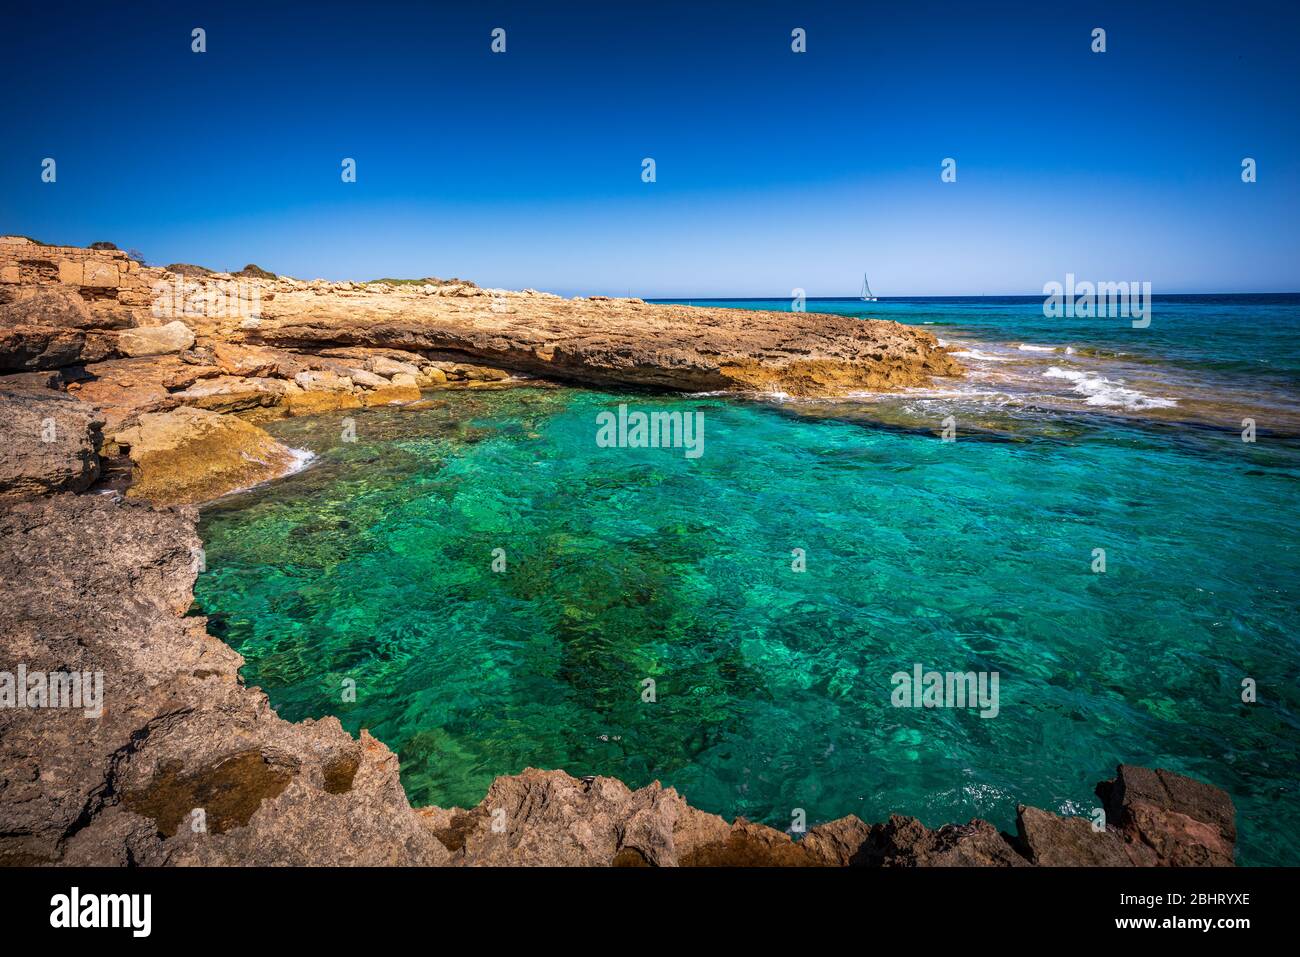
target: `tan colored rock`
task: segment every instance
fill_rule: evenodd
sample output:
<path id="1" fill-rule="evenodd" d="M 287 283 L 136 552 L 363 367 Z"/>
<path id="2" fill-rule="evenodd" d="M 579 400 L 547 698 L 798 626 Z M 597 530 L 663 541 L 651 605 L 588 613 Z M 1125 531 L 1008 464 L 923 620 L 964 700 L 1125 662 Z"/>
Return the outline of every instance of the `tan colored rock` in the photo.
<path id="1" fill-rule="evenodd" d="M 121 352 L 129 357 L 135 357 L 159 355 L 183 351 L 194 345 L 195 335 L 183 321 L 175 320 L 162 326 L 140 327 L 122 331 L 118 337 L 118 346 Z"/>
<path id="2" fill-rule="evenodd" d="M 285 408 L 290 416 L 307 416 L 362 407 L 363 403 L 362 397 L 352 392 L 330 391 L 302 391 L 295 394 L 290 394 L 285 397 Z"/>
<path id="3" fill-rule="evenodd" d="M 390 385 L 389 379 L 361 368 L 353 368 L 348 370 L 348 376 L 354 384 L 368 389 L 385 388 Z"/>
<path id="4" fill-rule="evenodd" d="M 199 379 L 183 391 L 174 394 L 175 399 L 187 406 L 221 412 L 239 412 L 259 408 L 283 405 L 287 397 L 301 391 L 295 383 L 284 380 L 266 377 L 222 376 Z"/>
<path id="5" fill-rule="evenodd" d="M 112 288 L 118 287 L 120 283 L 119 271 L 116 263 L 91 260 L 83 262 L 82 274 L 80 285 L 91 287 Z"/>
<path id="6" fill-rule="evenodd" d="M 269 349 L 224 342 L 215 342 L 212 347 L 215 363 L 226 375 L 252 377 L 263 377 L 275 375 L 280 365 L 280 360 L 277 354 Z"/>
<path id="7" fill-rule="evenodd" d="M 351 379 L 328 370 L 306 370 L 296 374 L 293 381 L 303 390 L 308 392 L 331 391 L 337 391 L 348 392 L 354 387 Z"/>
<path id="8" fill-rule="evenodd" d="M 510 373 L 504 370 L 480 365 L 461 363 L 454 363 L 449 374 L 472 381 L 503 381 L 510 378 Z"/>
<path id="9" fill-rule="evenodd" d="M 443 371 L 433 366 L 425 366 L 420 370 L 420 374 L 417 377 L 417 383 L 423 388 L 433 388 L 442 386 L 446 384 L 448 380 L 447 374 Z"/>
<path id="10" fill-rule="evenodd" d="M 295 455 L 262 430 L 236 417 L 184 406 L 165 413 L 147 413 L 140 416 L 137 424 L 114 435 L 115 442 L 128 448 L 133 467 L 132 483 L 127 493 L 131 498 L 146 498 L 158 504 L 195 503 L 212 499 L 228 492 L 282 476 L 298 465 Z"/>
<path id="11" fill-rule="evenodd" d="M 393 376 L 391 383 L 387 383 L 364 396 L 365 405 L 372 406 L 415 401 L 419 400 L 421 396 L 420 389 L 415 376 L 400 373 Z"/>
<path id="12" fill-rule="evenodd" d="M 289 291 L 267 306 L 261 326 L 248 334 L 263 344 L 311 352 L 369 348 L 423 353 L 449 376 L 489 382 L 519 373 L 598 386 L 627 385 L 690 391 L 776 391 L 800 395 L 837 395 L 855 391 L 883 391 L 927 384 L 935 376 L 962 375 L 965 369 L 927 331 L 890 322 L 829 315 L 656 305 L 628 300 L 563 300 L 550 295 L 524 294 L 509 297 L 510 311 L 492 309 L 497 296 L 422 295 L 406 287 L 394 292 L 370 287 L 344 298 L 323 287 Z"/>
<path id="13" fill-rule="evenodd" d="M 486 291 L 460 280 L 427 284 L 427 292 L 410 285 L 277 281 L 246 280 L 275 298 L 262 298 L 259 318 L 228 308 L 185 318 L 196 334 L 218 341 L 247 337 L 257 343 L 318 354 L 343 350 L 399 353 L 386 357 L 414 364 L 418 373 L 430 359 L 470 368 L 442 372 L 473 382 L 501 381 L 508 373 L 600 385 L 629 385 L 692 391 L 780 391 L 802 395 L 833 395 L 856 390 L 879 391 L 926 384 L 934 376 L 960 375 L 965 371 L 926 331 L 893 323 L 817 314 L 667 306 L 602 297 L 568 300 L 541 291 Z M 0 245 L 0 274 L 24 286 L 57 285 L 81 270 L 81 283 L 64 287 L 95 291 L 88 304 L 94 315 L 148 327 L 152 291 L 179 278 L 162 270 L 136 266 L 119 250 L 91 250 L 16 243 Z M 45 341 L 31 344 L 15 369 L 108 358 L 107 351 L 80 358 L 78 344 L 43 333 Z M 195 302 L 225 301 L 226 273 L 185 278 L 198 286 Z M 231 375 L 266 371 L 230 366 Z"/>
<path id="14" fill-rule="evenodd" d="M 368 360 L 366 367 L 370 371 L 387 378 L 403 373 L 415 376 L 419 375 L 420 369 L 415 363 L 403 362 L 381 356 L 375 356 Z"/>
<path id="15" fill-rule="evenodd" d="M 58 263 L 58 278 L 61 283 L 79 286 L 83 284 L 84 273 L 82 262 L 71 260 L 63 260 Z"/>

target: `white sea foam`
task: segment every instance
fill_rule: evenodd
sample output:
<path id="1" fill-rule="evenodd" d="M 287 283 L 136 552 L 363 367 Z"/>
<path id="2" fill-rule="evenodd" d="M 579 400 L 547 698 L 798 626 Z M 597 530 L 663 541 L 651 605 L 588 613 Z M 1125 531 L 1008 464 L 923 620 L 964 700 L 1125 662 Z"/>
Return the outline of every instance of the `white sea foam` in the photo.
<path id="1" fill-rule="evenodd" d="M 1017 346 L 1018 350 L 1029 352 L 1052 353 L 1059 351 L 1058 347 L 1046 346 L 1042 346 L 1025 343 L 1022 343 Z"/>
<path id="2" fill-rule="evenodd" d="M 1131 412 L 1154 408 L 1165 408 L 1177 406 L 1177 400 L 1148 396 L 1137 390 L 1125 387 L 1122 383 L 1111 380 L 1095 373 L 1052 366 L 1043 373 L 1043 377 L 1065 380 L 1074 383 L 1072 391 L 1085 397 L 1085 404 L 1100 407 L 1122 407 Z"/>
<path id="3" fill-rule="evenodd" d="M 285 447 L 292 460 L 290 467 L 277 478 L 282 478 L 301 472 L 317 455 L 309 450 Z M 268 480 L 237 488 L 224 493 L 219 498 L 240 494 L 263 485 L 272 480 Z M 270 464 L 245 452 L 241 452 L 241 456 L 247 461 L 253 461 L 265 465 Z"/>
<path id="4" fill-rule="evenodd" d="M 961 352 L 950 352 L 949 355 L 953 355 L 960 359 L 973 359 L 977 362 L 1012 362 L 1010 356 L 992 356 L 985 352 L 981 352 L 977 349 L 967 349 Z"/>
<path id="5" fill-rule="evenodd" d="M 294 474 L 306 468 L 310 461 L 317 456 L 310 450 L 302 449 L 288 448 L 288 451 L 294 462 L 290 469 L 285 473 L 287 475 Z"/>

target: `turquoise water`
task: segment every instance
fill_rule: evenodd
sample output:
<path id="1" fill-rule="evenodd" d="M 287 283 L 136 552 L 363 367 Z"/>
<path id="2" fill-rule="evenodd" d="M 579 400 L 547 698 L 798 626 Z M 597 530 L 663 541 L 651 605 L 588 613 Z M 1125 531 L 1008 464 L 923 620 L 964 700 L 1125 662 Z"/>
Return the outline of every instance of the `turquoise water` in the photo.
<path id="1" fill-rule="evenodd" d="M 1155 297 L 1147 327 L 1137 328 L 1126 318 L 1045 318 L 1042 297 L 998 297 L 891 300 L 867 303 L 856 300 L 808 300 L 806 311 L 889 319 L 922 327 L 961 350 L 958 355 L 971 371 L 966 378 L 929 391 L 919 390 L 900 403 L 887 400 L 884 415 L 901 415 L 913 424 L 967 411 L 977 416 L 992 409 L 1017 420 L 1018 426 L 1079 412 L 1125 416 L 1135 412 L 1165 422 L 1240 431 L 1242 417 L 1255 418 L 1258 428 L 1276 436 L 1300 437 L 1300 295 L 1257 295 Z M 694 304 L 790 311 L 791 300 L 693 300 Z"/>
<path id="2" fill-rule="evenodd" d="M 1300 862 L 1297 607 L 1300 556 L 1291 527 L 1300 445 L 1284 433 L 1243 444 L 1238 430 L 1191 419 L 1186 404 L 1137 411 L 1026 391 L 1013 403 L 958 389 L 910 399 L 809 403 L 653 396 L 536 387 L 437 393 L 419 406 L 353 411 L 358 441 L 340 442 L 342 414 L 272 423 L 282 441 L 318 453 L 310 468 L 286 480 L 215 502 L 202 513 L 208 570 L 197 584 L 197 607 L 247 660 L 244 673 L 289 720 L 336 714 L 353 733 L 365 726 L 401 755 L 403 783 L 415 804 L 475 805 L 494 776 L 530 765 L 617 776 L 635 787 L 659 778 L 703 809 L 787 827 L 797 807 L 814 823 L 852 813 L 872 822 L 899 811 L 933 825 L 979 816 L 1011 829 L 1018 801 L 1070 814 L 1094 807 L 1092 787 L 1122 761 L 1167 767 L 1225 787 L 1238 805 L 1241 864 Z M 928 670 L 998 672 L 1001 711 L 985 720 L 973 710 L 893 708 L 890 676 L 919 664 Z M 705 454 L 692 460 L 679 449 L 599 448 L 595 416 L 618 406 L 703 413 Z M 944 334 L 990 353 L 1027 341 L 1046 346 L 1085 340 L 950 323 Z M 929 420 L 939 406 L 980 424 L 942 443 Z M 1152 381 L 1174 391 L 1187 371 L 1152 354 Z M 1036 352 L 1017 375 L 1027 381 L 1070 356 Z M 1266 390 L 1235 382 L 1247 406 L 1253 388 L 1284 411 L 1292 400 L 1271 379 Z M 1201 375 L 1228 379 L 1245 373 L 1212 364 L 1245 360 L 1214 354 Z M 1294 352 L 1277 349 L 1277 376 L 1294 375 Z M 1258 703 L 1241 702 L 1242 678 L 1258 682 Z M 1106 549 L 1106 573 L 1092 572 L 1093 548 Z M 792 549 L 804 549 L 807 570 L 792 571 Z M 1296 331 L 1296 306 L 1275 321 Z M 356 702 L 342 700 L 345 680 L 356 681 Z M 656 701 L 643 701 L 644 679 L 654 679 Z"/>

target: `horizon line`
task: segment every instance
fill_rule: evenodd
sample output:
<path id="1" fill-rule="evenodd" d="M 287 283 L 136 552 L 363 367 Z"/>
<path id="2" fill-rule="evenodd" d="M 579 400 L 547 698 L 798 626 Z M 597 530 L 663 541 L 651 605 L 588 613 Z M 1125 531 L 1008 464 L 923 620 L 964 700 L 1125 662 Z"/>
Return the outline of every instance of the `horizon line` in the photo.
<path id="1" fill-rule="evenodd" d="M 873 301 L 902 301 L 918 299 L 954 299 L 1009 298 L 1042 299 L 1047 293 L 1038 292 L 1034 293 L 975 293 L 953 294 L 920 294 L 879 296 Z M 699 296 L 637 296 L 647 302 L 662 301 L 679 302 L 683 300 L 719 301 L 773 301 L 792 300 L 792 296 L 716 296 L 703 295 Z M 1250 291 L 1187 292 L 1152 293 L 1152 299 L 1197 296 L 1300 296 L 1300 291 Z M 857 301 L 868 302 L 855 295 L 843 296 L 805 296 L 803 301 Z"/>

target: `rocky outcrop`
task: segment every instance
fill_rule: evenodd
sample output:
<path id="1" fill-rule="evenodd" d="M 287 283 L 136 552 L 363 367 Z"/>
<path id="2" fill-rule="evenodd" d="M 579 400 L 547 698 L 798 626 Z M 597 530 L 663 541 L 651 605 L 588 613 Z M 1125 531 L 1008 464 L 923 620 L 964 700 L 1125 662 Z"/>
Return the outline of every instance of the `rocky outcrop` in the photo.
<path id="1" fill-rule="evenodd" d="M 0 300 L 9 301 L 16 290 L 39 288 L 69 290 L 85 301 L 96 318 L 96 324 L 104 328 L 125 328 L 140 324 L 147 324 L 153 299 L 152 284 L 161 271 L 147 269 L 121 251 L 41 244 L 22 237 L 0 235 Z"/>
<path id="2" fill-rule="evenodd" d="M 647 304 L 641 300 L 592 297 L 568 299 L 540 292 L 482 289 L 470 283 L 304 282 L 250 267 L 239 273 L 180 273 L 140 266 L 119 251 L 44 246 L 14 237 L 0 237 L 0 302 L 33 291 L 60 291 L 82 299 L 90 317 L 65 322 L 68 309 L 28 309 L 21 318 L 26 334 L 0 344 L 0 369 L 32 369 L 183 350 L 191 332 L 203 347 L 217 342 L 254 343 L 317 356 L 330 350 L 399 351 L 401 355 L 379 356 L 408 367 L 366 365 L 366 370 L 389 379 L 398 373 L 420 377 L 432 363 L 491 369 L 491 375 L 523 374 L 604 386 L 636 386 L 686 391 L 727 390 L 826 395 L 920 385 L 934 376 L 960 375 L 963 369 L 929 333 L 895 323 L 799 312 L 761 312 Z M 79 340 L 69 329 L 84 330 Z"/>
<path id="3" fill-rule="evenodd" d="M 604 386 L 635 386 L 687 391 L 731 390 L 831 396 L 853 391 L 894 389 L 927 383 L 932 376 L 957 375 L 963 370 L 929 333 L 893 323 L 827 315 L 654 305 L 634 300 L 564 300 L 496 292 L 494 301 L 510 305 L 494 311 L 489 290 L 465 299 L 387 291 L 343 299 L 308 290 L 278 294 L 250 338 L 270 345 L 309 350 L 343 346 L 400 349 L 438 359 L 482 364 L 519 373 Z"/>
<path id="4" fill-rule="evenodd" d="M 202 557 L 193 511 L 133 503 L 110 496 L 59 495 L 20 504 L 0 514 L 0 576 L 6 583 L 6 600 L 0 607 L 3 671 L 101 673 L 101 708 L 0 708 L 0 864 L 439 864 L 450 855 L 409 806 L 399 784 L 395 756 L 366 734 L 356 741 L 333 719 L 293 724 L 278 719 L 261 693 L 240 684 L 240 655 L 204 631 L 204 618 L 185 617 Z"/>
<path id="5" fill-rule="evenodd" d="M 0 237 L 0 373 L 60 372 L 52 384 L 98 409 L 108 436 L 139 432 L 143 418 L 187 408 L 244 417 L 251 422 L 418 401 L 426 388 L 496 388 L 518 375 L 618 387 L 773 392 L 814 395 L 907 387 L 962 370 L 929 333 L 892 323 L 813 314 L 660 306 L 633 299 L 594 297 L 567 300 L 544 292 L 483 289 L 464 281 L 303 282 L 249 267 L 237 275 L 185 268 L 178 272 L 143 266 L 106 242 L 92 249 L 43 245 L 20 237 Z M 166 502 L 196 501 L 198 493 L 228 491 L 236 479 L 260 480 L 220 455 L 200 482 L 194 469 L 151 470 L 156 480 L 139 493 Z M 215 432 L 196 428 L 203 417 L 173 416 L 148 422 L 186 423 L 193 447 L 204 448 Z M 273 475 L 283 464 L 264 444 L 247 471 Z M 163 488 L 170 475 L 182 481 L 174 490 Z M 137 482 L 151 471 L 136 461 Z M 221 432 L 233 443 L 236 431 L 229 424 Z"/>
<path id="6" fill-rule="evenodd" d="M 117 323 L 120 317 L 110 316 L 100 318 L 93 315 L 82 296 L 67 287 L 0 287 L 0 294 L 7 294 L 8 298 L 0 300 L 0 371 L 51 369 L 87 362 L 100 361 L 116 352 L 117 334 L 107 323 Z"/>
<path id="7" fill-rule="evenodd" d="M 133 465 L 132 483 L 126 494 L 164 504 L 203 502 L 230 491 L 277 478 L 294 469 L 298 463 L 293 453 L 259 428 L 233 416 L 196 408 L 182 407 L 163 413 L 140 414 L 134 426 L 114 434 L 114 441 L 127 452 Z"/>
<path id="8" fill-rule="evenodd" d="M 41 388 L 19 390 L 0 387 L 0 500 L 22 498 L 64 491 L 83 491 L 99 476 L 99 447 L 103 420 L 93 408 L 61 393 Z"/>
<path id="9" fill-rule="evenodd" d="M 1158 862 L 1181 866 L 1218 866 L 1231 864 L 1236 840 L 1235 809 L 1230 797 L 1218 788 L 1165 770 L 1121 765 L 1115 779 L 1098 785 L 1097 792 L 1103 801 L 1110 820 L 1114 821 L 1130 846 L 1150 848 Z M 1145 854 L 1134 863 L 1147 863 Z"/>
<path id="10" fill-rule="evenodd" d="M 84 299 L 75 291 L 66 287 L 18 287 L 13 293 L 13 298 L 0 304 L 0 327 L 10 328 L 15 327 L 49 326 L 64 329 L 84 329 L 95 328 L 101 324 L 91 313 Z"/>

